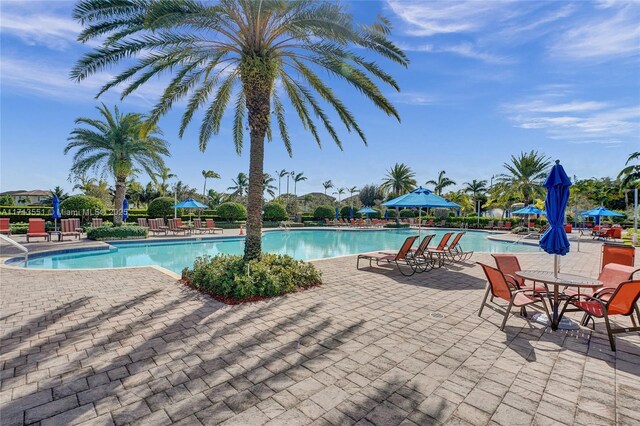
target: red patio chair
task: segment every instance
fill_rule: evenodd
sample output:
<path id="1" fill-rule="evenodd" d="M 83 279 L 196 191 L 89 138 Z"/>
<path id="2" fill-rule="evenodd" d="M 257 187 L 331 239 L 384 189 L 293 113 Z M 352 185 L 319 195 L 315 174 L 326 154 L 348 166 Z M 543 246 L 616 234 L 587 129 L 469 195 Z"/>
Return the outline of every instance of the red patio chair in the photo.
<path id="1" fill-rule="evenodd" d="M 427 247 L 427 251 L 429 252 L 430 256 L 434 257 L 435 256 L 438 260 L 437 267 L 441 267 L 448 259 L 448 255 L 447 244 L 449 240 L 453 234 L 453 232 L 449 232 L 444 234 L 439 243 L 437 247 Z"/>
<path id="2" fill-rule="evenodd" d="M 608 263 L 615 263 L 628 266 L 634 266 L 635 262 L 635 249 L 633 246 L 629 246 L 612 244 L 608 244 L 604 243 L 602 247 L 601 266 L 601 271 Z"/>
<path id="3" fill-rule="evenodd" d="M 622 282 L 616 289 L 611 292 L 603 292 L 596 296 L 575 295 L 569 298 L 562 311 L 561 316 L 571 304 L 588 315 L 584 323 L 586 325 L 591 318 L 595 330 L 595 320 L 592 318 L 604 318 L 607 332 L 612 352 L 616 350 L 615 340 L 613 334 L 640 331 L 640 310 L 636 304 L 640 298 L 640 280 Z M 630 316 L 633 327 L 612 328 L 609 317 L 615 315 Z M 603 299 L 603 294 L 610 294 L 607 300 Z"/>
<path id="4" fill-rule="evenodd" d="M 516 273 L 522 270 L 517 256 L 510 254 L 492 254 L 496 264 L 496 267 L 504 274 L 506 279 L 516 286 L 518 289 L 527 290 L 532 290 L 541 293 L 548 292 L 548 287 L 544 285 L 533 285 L 529 286 L 525 284 L 525 280 L 517 275 Z"/>
<path id="5" fill-rule="evenodd" d="M 216 231 L 221 231 L 221 233 L 224 233 L 224 229 L 219 227 L 216 227 L 216 224 L 214 220 L 209 218 L 204 220 L 206 221 L 207 228 L 211 229 L 213 234 L 215 234 Z"/>
<path id="6" fill-rule="evenodd" d="M 10 219 L 11 218 L 0 218 L 0 234 L 5 234 L 9 236 L 11 236 Z"/>
<path id="7" fill-rule="evenodd" d="M 47 233 L 45 227 L 45 220 L 37 218 L 30 218 L 29 222 L 28 230 L 26 238 L 28 243 L 31 238 L 41 237 L 45 238 L 45 241 L 50 241 L 50 234 Z"/>
<path id="8" fill-rule="evenodd" d="M 416 234 L 415 236 L 411 236 L 406 239 L 397 253 L 381 252 L 382 251 L 376 252 L 363 253 L 357 256 L 357 269 L 359 269 L 359 263 L 360 259 L 369 260 L 369 266 L 372 267 L 372 261 L 375 260 L 378 266 L 380 261 L 385 261 L 389 263 L 395 263 L 401 273 L 406 276 L 411 276 L 417 271 L 412 265 L 412 260 L 408 259 L 409 252 L 413 244 L 418 237 Z M 404 266 L 409 268 L 411 272 L 409 273 L 405 273 Z"/>
<path id="9" fill-rule="evenodd" d="M 506 221 L 508 222 L 505 222 L 505 226 L 504 229 L 507 230 L 511 230 L 512 224 L 510 221 Z"/>
<path id="10" fill-rule="evenodd" d="M 528 305 L 534 305 L 537 307 L 536 303 L 541 302 L 545 313 L 549 315 L 547 307 L 544 298 L 541 294 L 531 290 L 518 289 L 518 287 L 508 281 L 503 273 L 498 269 L 482 263 L 478 263 L 483 269 L 488 280 L 487 289 L 477 316 L 481 316 L 484 307 L 486 306 L 498 312 L 501 312 L 497 307 L 488 303 L 487 299 L 490 292 L 492 296 L 491 301 L 495 298 L 503 299 L 509 303 L 504 314 L 504 318 L 500 330 L 504 329 L 510 312 L 513 307 L 520 307 L 522 315 L 526 317 L 526 311 L 525 307 Z"/>

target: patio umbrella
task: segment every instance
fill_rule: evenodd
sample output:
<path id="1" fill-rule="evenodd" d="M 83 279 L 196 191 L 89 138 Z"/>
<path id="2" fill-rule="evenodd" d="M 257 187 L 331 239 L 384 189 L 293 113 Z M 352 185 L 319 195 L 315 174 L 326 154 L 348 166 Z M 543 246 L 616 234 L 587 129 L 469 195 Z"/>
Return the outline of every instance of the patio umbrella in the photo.
<path id="1" fill-rule="evenodd" d="M 373 213 L 377 213 L 377 211 L 373 209 L 368 207 L 365 207 L 357 211 L 357 213 L 364 214 L 365 214 L 367 219 L 368 219 L 368 214 Z"/>
<path id="2" fill-rule="evenodd" d="M 546 214 L 544 211 L 537 208 L 532 205 L 530 205 L 525 207 L 518 210 L 512 212 L 512 214 L 521 215 L 527 215 L 527 221 L 529 224 L 530 220 L 530 215 L 534 214 L 538 216 L 542 214 Z M 529 228 L 528 225 L 527 228 Z"/>
<path id="3" fill-rule="evenodd" d="M 337 206 L 335 209 L 335 219 L 338 220 L 339 218 L 339 209 Z"/>
<path id="4" fill-rule="evenodd" d="M 388 211 L 390 210 L 386 209 L 385 210 L 384 219 L 387 220 L 389 219 L 388 215 Z"/>
<path id="5" fill-rule="evenodd" d="M 52 217 L 54 220 L 54 230 L 57 231 L 57 219 L 61 219 L 60 208 L 60 203 L 59 199 L 55 194 L 52 201 L 53 210 L 52 213 Z"/>
<path id="6" fill-rule="evenodd" d="M 570 244 L 564 229 L 565 211 L 569 197 L 569 188 L 572 184 L 564 170 L 557 160 L 544 184 L 547 189 L 547 194 L 545 201 L 546 215 L 549 223 L 549 227 L 541 237 L 539 245 L 546 252 L 550 254 L 554 254 L 554 275 L 557 276 L 559 267 L 559 257 L 567 254 L 570 249 Z"/>
<path id="7" fill-rule="evenodd" d="M 125 197 L 123 201 L 123 206 L 122 217 L 123 221 L 126 221 L 128 217 L 128 210 L 129 206 L 128 201 Z"/>
<path id="8" fill-rule="evenodd" d="M 596 225 L 599 225 L 600 221 L 600 217 L 620 217 L 625 216 L 621 214 L 607 209 L 603 207 L 598 207 L 581 213 L 581 216 L 592 217 L 596 218 Z"/>
<path id="9" fill-rule="evenodd" d="M 418 208 L 420 218 L 422 208 L 460 208 L 461 206 L 444 198 L 437 195 L 431 191 L 421 187 L 419 187 L 408 193 L 381 204 L 387 207 L 399 208 L 403 207 L 408 208 Z M 418 226 L 420 237 L 421 229 L 421 222 Z"/>
<path id="10" fill-rule="evenodd" d="M 350 219 L 353 219 L 354 218 L 354 214 L 353 207 L 350 207 Z"/>
<path id="11" fill-rule="evenodd" d="M 195 209 L 203 209 L 207 207 L 207 205 L 201 203 L 191 198 L 189 198 L 173 206 L 174 209 L 180 208 Z M 191 210 L 190 212 L 190 217 L 191 215 Z"/>

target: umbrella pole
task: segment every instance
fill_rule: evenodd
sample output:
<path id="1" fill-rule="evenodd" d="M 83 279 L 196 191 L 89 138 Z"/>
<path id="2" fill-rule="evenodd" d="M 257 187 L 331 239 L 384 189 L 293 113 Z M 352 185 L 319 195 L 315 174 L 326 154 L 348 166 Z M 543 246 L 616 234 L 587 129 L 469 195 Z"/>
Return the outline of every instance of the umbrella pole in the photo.
<path id="1" fill-rule="evenodd" d="M 560 256 L 556 254 L 555 256 L 554 254 L 554 277 L 557 277 L 559 272 L 560 272 Z"/>
<path id="2" fill-rule="evenodd" d="M 419 218 L 418 229 L 419 233 L 418 235 L 418 239 L 420 239 L 421 233 L 421 207 L 419 207 Z"/>

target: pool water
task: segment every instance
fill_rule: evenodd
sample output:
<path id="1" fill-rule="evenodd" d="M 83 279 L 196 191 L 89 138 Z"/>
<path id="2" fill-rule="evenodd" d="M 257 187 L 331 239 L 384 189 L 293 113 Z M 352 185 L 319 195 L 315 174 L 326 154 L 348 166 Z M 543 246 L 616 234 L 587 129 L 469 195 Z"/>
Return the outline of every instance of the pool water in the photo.
<path id="1" fill-rule="evenodd" d="M 114 248 L 110 250 L 95 250 L 46 255 L 29 259 L 28 268 L 61 269 L 91 269 L 157 265 L 178 273 L 185 267 L 191 267 L 196 256 L 224 254 L 243 254 L 244 238 L 226 238 L 224 239 L 200 239 L 165 241 L 121 242 L 110 243 Z M 263 236 L 263 252 L 286 254 L 300 260 L 307 260 L 327 258 L 380 250 L 397 250 L 408 236 L 417 234 L 415 230 L 389 230 L 381 231 L 353 230 L 292 230 L 265 232 Z M 467 231 L 459 243 L 465 251 L 488 252 L 537 252 L 538 248 L 534 246 L 493 241 L 486 238 L 489 234 L 482 232 Z M 436 234 L 432 244 L 436 244 L 446 231 L 442 230 L 429 230 L 422 233 Z"/>

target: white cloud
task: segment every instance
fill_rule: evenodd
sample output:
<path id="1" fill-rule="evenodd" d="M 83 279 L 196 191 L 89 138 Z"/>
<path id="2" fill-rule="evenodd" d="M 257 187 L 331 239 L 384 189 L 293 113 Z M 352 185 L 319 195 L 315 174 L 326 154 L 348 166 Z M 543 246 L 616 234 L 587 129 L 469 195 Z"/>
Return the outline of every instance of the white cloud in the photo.
<path id="1" fill-rule="evenodd" d="M 56 50 L 64 50 L 76 43 L 76 39 L 82 28 L 80 24 L 69 18 L 52 14 L 33 12 L 22 7 L 10 7 L 4 6 L 0 23 L 0 31 L 5 35 L 13 36 L 18 38 L 27 45 L 41 45 Z M 26 6 L 25 4 L 16 2 L 8 5 Z"/>
<path id="2" fill-rule="evenodd" d="M 436 99 L 432 96 L 424 93 L 416 92 L 402 92 L 400 93 L 395 93 L 389 96 L 393 102 L 400 104 L 416 105 L 421 106 L 434 104 Z"/>
<path id="3" fill-rule="evenodd" d="M 597 16 L 577 23 L 554 41 L 549 48 L 552 56 L 562 59 L 585 60 L 606 60 L 611 58 L 636 56 L 640 55 L 640 7 L 635 3 L 616 8 L 615 13 L 610 14 L 608 10 L 615 6 L 610 6 Z"/>
<path id="4" fill-rule="evenodd" d="M 555 103 L 550 101 L 549 97 L 543 95 L 536 99 L 530 99 L 523 102 L 502 105 L 502 109 L 516 126 L 525 129 L 537 129 L 544 130 L 550 138 L 575 143 L 587 143 L 614 144 L 621 143 L 626 138 L 637 141 L 637 136 L 640 132 L 640 106 L 627 106 L 608 102 L 575 100 L 569 101 L 558 99 Z"/>

